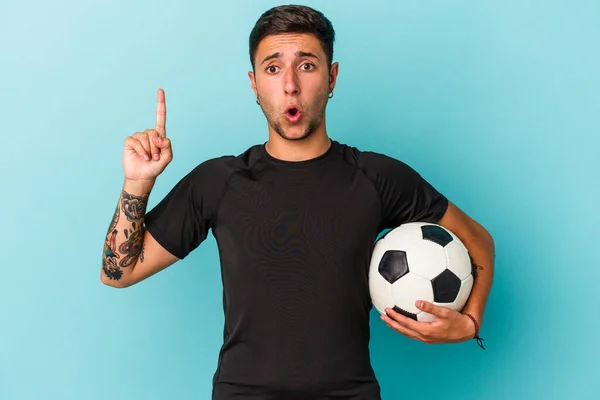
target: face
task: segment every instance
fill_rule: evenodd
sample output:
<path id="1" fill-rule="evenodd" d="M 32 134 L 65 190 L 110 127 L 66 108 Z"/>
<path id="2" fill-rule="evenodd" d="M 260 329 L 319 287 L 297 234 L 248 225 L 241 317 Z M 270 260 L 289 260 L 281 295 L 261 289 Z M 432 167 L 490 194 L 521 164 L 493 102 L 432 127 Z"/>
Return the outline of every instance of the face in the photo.
<path id="1" fill-rule="evenodd" d="M 282 34 L 268 36 L 259 43 L 255 56 L 255 72 L 249 72 L 252 87 L 269 124 L 270 130 L 287 140 L 300 140 L 306 138 L 316 131 L 325 128 L 325 110 L 330 92 L 334 90 L 338 67 L 337 62 L 328 68 L 326 55 L 319 41 L 313 34 Z"/>

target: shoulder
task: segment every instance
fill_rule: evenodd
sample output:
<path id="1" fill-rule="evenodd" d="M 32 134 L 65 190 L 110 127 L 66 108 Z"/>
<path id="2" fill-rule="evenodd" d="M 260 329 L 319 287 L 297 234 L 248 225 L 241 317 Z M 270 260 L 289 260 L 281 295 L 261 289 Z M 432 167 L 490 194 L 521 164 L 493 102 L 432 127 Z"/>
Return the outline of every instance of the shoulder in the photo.
<path id="1" fill-rule="evenodd" d="M 239 171 L 251 168 L 259 157 L 257 146 L 252 146 L 239 155 L 224 155 L 207 159 L 199 164 L 189 172 L 188 179 L 192 182 L 196 182 L 201 183 L 205 188 L 209 184 L 225 184 L 230 177 L 235 173 Z"/>
<path id="2" fill-rule="evenodd" d="M 396 177 L 404 175 L 411 175 L 416 173 L 412 167 L 402 160 L 380 152 L 369 150 L 361 149 L 357 147 L 345 144 L 339 144 L 340 151 L 347 162 L 362 170 L 365 174 L 374 179 L 379 179 L 389 177 Z"/>

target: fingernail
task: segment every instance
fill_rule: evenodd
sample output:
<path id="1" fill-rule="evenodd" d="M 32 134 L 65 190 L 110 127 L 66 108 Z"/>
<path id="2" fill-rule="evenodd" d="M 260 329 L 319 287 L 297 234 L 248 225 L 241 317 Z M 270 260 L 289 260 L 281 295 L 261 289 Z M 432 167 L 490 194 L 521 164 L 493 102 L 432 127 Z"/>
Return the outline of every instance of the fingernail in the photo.
<path id="1" fill-rule="evenodd" d="M 159 159 L 159 155 L 156 153 L 153 154 L 153 159 L 156 160 L 158 160 Z"/>
<path id="2" fill-rule="evenodd" d="M 149 156 L 146 154 L 144 154 L 144 159 L 148 161 L 149 160 L 150 160 Z"/>

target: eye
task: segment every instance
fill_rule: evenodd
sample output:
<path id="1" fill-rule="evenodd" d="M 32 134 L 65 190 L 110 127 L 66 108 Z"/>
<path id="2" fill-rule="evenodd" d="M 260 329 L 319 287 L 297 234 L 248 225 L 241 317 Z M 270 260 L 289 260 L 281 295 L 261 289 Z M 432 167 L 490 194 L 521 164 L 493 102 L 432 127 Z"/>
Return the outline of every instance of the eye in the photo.
<path id="1" fill-rule="evenodd" d="M 301 68 L 305 71 L 309 71 L 314 69 L 315 67 L 315 65 L 311 63 L 305 63 L 301 65 Z"/>
<path id="2" fill-rule="evenodd" d="M 267 73 L 272 74 L 273 74 L 278 71 L 278 67 L 274 65 L 271 65 L 266 68 Z"/>

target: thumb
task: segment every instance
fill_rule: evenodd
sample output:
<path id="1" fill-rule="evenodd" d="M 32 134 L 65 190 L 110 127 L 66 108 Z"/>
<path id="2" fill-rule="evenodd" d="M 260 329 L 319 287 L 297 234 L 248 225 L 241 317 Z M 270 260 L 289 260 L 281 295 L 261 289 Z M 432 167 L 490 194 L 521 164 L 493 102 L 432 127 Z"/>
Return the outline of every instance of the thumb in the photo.
<path id="1" fill-rule="evenodd" d="M 153 141 L 156 145 L 158 147 L 162 150 L 165 150 L 170 149 L 171 145 L 170 139 L 156 136 L 154 136 L 153 139 Z"/>
<path id="2" fill-rule="evenodd" d="M 161 158 L 164 157 L 168 159 L 169 161 L 172 157 L 172 152 L 171 143 L 170 139 L 161 137 L 155 136 L 152 140 L 160 150 L 161 156 Z"/>
<path id="3" fill-rule="evenodd" d="M 422 300 L 415 303 L 416 307 L 421 310 L 434 316 L 441 318 L 448 318 L 450 314 L 450 310 L 446 307 L 435 305 L 427 301 Z"/>

